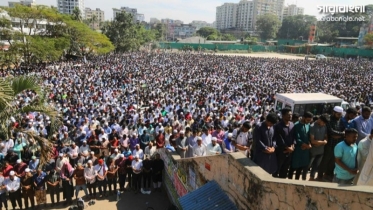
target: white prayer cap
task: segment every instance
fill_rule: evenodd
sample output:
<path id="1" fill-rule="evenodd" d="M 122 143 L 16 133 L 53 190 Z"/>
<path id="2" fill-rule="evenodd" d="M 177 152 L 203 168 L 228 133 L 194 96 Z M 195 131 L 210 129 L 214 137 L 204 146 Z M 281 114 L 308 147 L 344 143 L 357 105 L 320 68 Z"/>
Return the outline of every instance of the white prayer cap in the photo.
<path id="1" fill-rule="evenodd" d="M 198 140 L 202 141 L 202 138 L 201 137 L 197 137 L 197 142 Z"/>
<path id="2" fill-rule="evenodd" d="M 25 170 L 26 173 L 30 172 L 30 170 L 31 169 L 27 168 Z"/>
<path id="3" fill-rule="evenodd" d="M 180 131 L 180 134 L 184 134 L 184 131 Z"/>
<path id="4" fill-rule="evenodd" d="M 118 149 L 115 149 L 114 152 L 118 152 Z"/>
<path id="5" fill-rule="evenodd" d="M 63 153 L 61 153 L 60 152 L 59 157 L 63 157 Z"/>
<path id="6" fill-rule="evenodd" d="M 92 150 L 91 153 L 93 156 L 95 154 Z"/>
<path id="7" fill-rule="evenodd" d="M 338 113 L 343 113 L 343 108 L 339 106 L 335 106 L 333 110 Z"/>
<path id="8" fill-rule="evenodd" d="M 212 137 L 211 141 L 212 140 L 213 141 L 217 141 L 217 138 L 216 137 Z"/>
<path id="9" fill-rule="evenodd" d="M 138 144 L 134 145 L 137 146 L 141 146 Z"/>
<path id="10" fill-rule="evenodd" d="M 22 161 L 23 160 L 19 159 L 16 161 L 18 164 L 22 162 Z"/>
<path id="11" fill-rule="evenodd" d="M 14 171 L 10 171 L 9 175 L 12 176 L 16 175 L 15 174 L 15 172 Z"/>
<path id="12" fill-rule="evenodd" d="M 122 154 L 119 155 L 120 158 L 124 158 L 124 155 Z"/>
<path id="13" fill-rule="evenodd" d="M 177 130 L 173 130 L 173 133 L 178 133 L 178 131 Z"/>
<path id="14" fill-rule="evenodd" d="M 86 163 L 92 164 L 92 160 L 90 160 Z"/>
<path id="15" fill-rule="evenodd" d="M 228 137 L 233 137 L 233 134 L 232 133 L 228 133 Z"/>
<path id="16" fill-rule="evenodd" d="M 135 155 L 135 158 L 139 158 L 139 155 Z"/>

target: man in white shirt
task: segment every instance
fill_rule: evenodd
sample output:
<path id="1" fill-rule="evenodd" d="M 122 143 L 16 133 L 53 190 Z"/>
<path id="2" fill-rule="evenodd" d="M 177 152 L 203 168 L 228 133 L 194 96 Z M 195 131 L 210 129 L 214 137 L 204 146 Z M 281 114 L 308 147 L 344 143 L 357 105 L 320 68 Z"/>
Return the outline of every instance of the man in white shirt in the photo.
<path id="1" fill-rule="evenodd" d="M 370 135 L 369 135 L 360 141 L 358 145 L 357 159 L 358 169 L 361 172 L 369 154 L 370 147 L 373 137 L 373 128 L 370 132 Z M 354 180 L 354 184 L 357 184 L 358 178 L 359 180 L 360 173 L 356 175 Z M 373 152 L 372 150 L 371 152 Z"/>
<path id="2" fill-rule="evenodd" d="M 115 149 L 114 152 L 110 157 L 111 159 L 116 160 L 119 158 L 120 154 L 118 153 L 118 149 Z"/>
<path id="3" fill-rule="evenodd" d="M 132 185 L 135 190 L 136 195 L 138 193 L 140 188 L 141 188 L 141 179 L 142 165 L 142 161 L 139 157 L 138 155 L 134 155 L 135 159 L 133 160 L 131 165 L 132 167 L 133 172 L 132 177 Z"/>
<path id="4" fill-rule="evenodd" d="M 87 162 L 87 166 L 84 170 L 84 176 L 87 182 L 87 186 L 89 191 L 90 199 L 93 199 L 96 195 L 96 182 L 95 184 L 96 179 L 96 175 L 97 175 L 95 170 L 93 166 L 92 160 L 90 160 Z M 93 189 L 93 194 L 92 192 Z"/>
<path id="5" fill-rule="evenodd" d="M 133 157 L 134 156 L 138 155 L 141 160 L 143 159 L 144 155 L 144 153 L 142 149 L 141 149 L 139 144 L 136 144 L 135 148 L 132 152 Z"/>
<path id="6" fill-rule="evenodd" d="M 90 148 L 88 144 L 87 146 L 87 141 L 85 140 L 84 139 L 83 143 L 79 148 L 79 154 L 80 154 L 85 157 L 87 157 L 90 151 Z"/>
<path id="7" fill-rule="evenodd" d="M 203 129 L 204 134 L 202 134 L 201 139 L 202 137 L 202 142 L 205 147 L 212 142 L 211 141 L 212 136 L 208 133 L 208 129 L 206 128 Z"/>
<path id="8" fill-rule="evenodd" d="M 207 155 L 214 155 L 221 154 L 222 152 L 221 148 L 219 144 L 217 144 L 217 139 L 216 137 L 212 137 L 212 142 L 208 145 L 206 151 L 207 149 Z"/>
<path id="9" fill-rule="evenodd" d="M 9 139 L 4 142 L 2 143 L 4 143 L 4 147 L 2 152 L 4 155 L 4 156 L 6 155 L 8 150 L 14 147 L 14 143 L 13 139 Z"/>
<path id="10" fill-rule="evenodd" d="M 144 151 L 145 155 L 147 155 L 145 154 L 149 155 L 150 158 L 153 158 L 153 156 L 156 151 L 156 147 L 152 145 L 154 144 L 151 142 L 149 142 L 149 144 L 145 149 L 145 153 Z"/>
<path id="11" fill-rule="evenodd" d="M 94 169 L 96 173 L 97 179 L 97 185 L 99 192 L 100 196 L 98 197 L 102 198 L 105 195 L 106 197 L 106 189 L 107 181 L 106 177 L 108 168 L 104 162 L 104 160 L 100 159 L 99 161 L 98 159 L 98 164 L 94 166 Z M 102 194 L 103 192 L 104 194 Z"/>
<path id="12" fill-rule="evenodd" d="M 68 155 L 69 155 L 71 167 L 72 166 L 74 167 L 76 163 L 76 159 L 78 158 L 79 148 L 80 147 L 76 146 L 75 142 L 73 142 L 70 147 L 70 149 Z"/>
<path id="13" fill-rule="evenodd" d="M 19 209 L 22 209 L 22 201 L 20 185 L 20 179 L 16 176 L 14 171 L 11 171 L 8 178 L 4 181 L 4 184 L 8 193 L 9 193 L 9 198 L 11 202 L 13 209 L 16 209 L 17 204 L 16 203 L 17 201 Z"/>
<path id="14" fill-rule="evenodd" d="M 206 148 L 202 143 L 202 139 L 201 137 L 197 137 L 197 145 L 194 146 L 193 151 L 194 154 L 192 155 L 195 157 L 206 156 L 207 154 Z"/>
<path id="15" fill-rule="evenodd" d="M 8 206 L 6 196 L 6 186 L 4 185 L 5 183 L 5 179 L 3 175 L 1 173 L 0 175 L 0 209 L 2 209 L 4 204 L 5 209 L 8 209 Z"/>

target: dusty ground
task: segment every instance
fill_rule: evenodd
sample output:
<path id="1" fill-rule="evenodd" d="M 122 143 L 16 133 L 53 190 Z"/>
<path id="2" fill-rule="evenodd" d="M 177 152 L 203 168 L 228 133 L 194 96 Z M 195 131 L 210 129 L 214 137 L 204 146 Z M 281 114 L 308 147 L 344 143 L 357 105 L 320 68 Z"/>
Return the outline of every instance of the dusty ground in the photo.
<path id="1" fill-rule="evenodd" d="M 295 59 L 302 60 L 306 59 L 304 57 L 287 54 L 273 53 L 259 52 L 257 53 L 245 53 L 247 54 L 241 53 L 236 53 L 238 54 L 232 53 L 216 53 L 217 55 L 221 55 L 238 56 L 254 57 L 267 58 L 273 58 L 290 59 Z M 312 60 L 311 57 L 310 60 Z"/>
<path id="2" fill-rule="evenodd" d="M 116 195 L 108 196 L 107 198 L 95 200 L 96 204 L 86 207 L 85 210 L 121 210 L 125 209 L 132 210 L 167 210 L 171 204 L 168 198 L 166 191 L 162 188 L 162 192 L 152 192 L 150 195 L 146 194 L 145 195 L 140 193 L 137 194 L 133 191 L 127 191 L 122 194 L 119 202 L 118 203 Z M 47 206 L 45 207 L 43 206 L 37 209 L 48 210 L 68 210 L 70 206 L 63 205 L 60 200 L 60 205 L 56 205 L 52 206 L 49 194 L 47 194 Z M 8 199 L 8 209 L 13 209 L 10 202 Z M 84 192 L 80 190 L 79 195 L 80 197 L 84 195 Z M 73 205 L 76 205 L 76 199 L 73 200 Z M 61 192 L 60 196 L 61 200 L 63 198 Z M 24 206 L 24 200 L 22 200 L 23 204 Z M 85 202 L 87 206 L 88 202 Z M 22 207 L 25 209 L 25 206 Z M 17 210 L 20 208 L 16 208 Z"/>

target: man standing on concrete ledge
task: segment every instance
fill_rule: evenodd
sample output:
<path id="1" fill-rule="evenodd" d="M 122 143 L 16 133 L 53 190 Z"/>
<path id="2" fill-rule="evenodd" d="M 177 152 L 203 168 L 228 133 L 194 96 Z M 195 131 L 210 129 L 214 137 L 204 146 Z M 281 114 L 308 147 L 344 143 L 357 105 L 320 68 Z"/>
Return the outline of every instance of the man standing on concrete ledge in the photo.
<path id="1" fill-rule="evenodd" d="M 273 125 L 277 124 L 278 118 L 275 113 L 271 113 L 267 115 L 267 116 L 265 121 L 257 125 L 254 131 L 255 146 L 254 157 L 254 162 L 263 169 L 270 174 L 274 174 L 277 170 L 277 162 L 275 150 L 276 146 L 276 142 L 274 140 L 274 132 Z"/>
<path id="2" fill-rule="evenodd" d="M 333 182 L 340 184 L 346 184 L 351 185 L 355 176 L 358 172 L 356 163 L 357 147 L 356 143 L 358 136 L 358 131 L 355 129 L 345 129 L 345 140 L 337 144 L 334 149 L 335 158 L 335 162 L 334 177 Z"/>

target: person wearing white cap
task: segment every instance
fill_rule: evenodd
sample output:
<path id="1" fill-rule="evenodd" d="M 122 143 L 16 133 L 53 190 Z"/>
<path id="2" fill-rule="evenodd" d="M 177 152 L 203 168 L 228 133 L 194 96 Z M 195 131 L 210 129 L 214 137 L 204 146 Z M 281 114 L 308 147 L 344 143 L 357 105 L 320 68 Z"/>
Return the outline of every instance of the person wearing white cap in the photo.
<path id="1" fill-rule="evenodd" d="M 180 134 L 178 138 L 176 139 L 177 151 L 179 154 L 181 158 L 185 158 L 186 153 L 187 151 L 188 145 L 186 144 L 187 142 L 186 143 L 187 138 L 184 134 L 184 131 L 182 130 L 178 133 Z"/>
<path id="2" fill-rule="evenodd" d="M 77 158 L 78 158 L 79 151 L 79 147 L 74 143 L 76 142 L 72 142 L 71 146 L 70 144 L 70 149 L 68 154 L 69 156 L 69 160 L 71 165 L 74 166 L 75 166 Z"/>
<path id="3" fill-rule="evenodd" d="M 90 147 L 91 146 L 87 145 L 87 141 L 85 140 L 83 140 L 83 142 L 81 146 L 79 148 L 79 154 L 80 154 L 85 157 L 87 157 L 90 151 Z"/>
<path id="4" fill-rule="evenodd" d="M 149 144 L 145 149 L 144 154 L 146 155 L 150 155 L 148 156 L 152 158 L 155 156 L 153 156 L 155 153 L 157 151 L 155 146 L 153 146 L 153 142 L 149 142 Z"/>
<path id="5" fill-rule="evenodd" d="M 21 210 L 22 208 L 22 200 L 20 184 L 20 179 L 16 176 L 14 171 L 10 171 L 9 176 L 4 182 L 4 184 L 8 193 L 9 193 L 9 198 L 11 202 L 13 209 L 15 209 L 18 202 L 18 206 Z"/>
<path id="6" fill-rule="evenodd" d="M 216 137 L 212 137 L 211 142 L 207 147 L 206 149 L 207 151 L 207 155 L 217 155 L 222 153 L 221 147 L 220 146 L 217 142 L 217 138 Z"/>
<path id="7" fill-rule="evenodd" d="M 96 185 L 95 180 L 96 182 L 96 176 L 97 174 L 93 166 L 93 164 L 92 160 L 88 160 L 87 163 L 87 165 L 84 170 L 84 176 L 87 182 L 87 186 L 89 191 L 90 199 L 92 199 L 96 197 Z"/>
<path id="8" fill-rule="evenodd" d="M 193 151 L 194 152 L 193 156 L 195 157 L 206 156 L 207 154 L 206 148 L 203 144 L 202 142 L 202 138 L 201 137 L 197 137 L 197 145 L 194 146 Z"/>
<path id="9" fill-rule="evenodd" d="M 142 167 L 143 169 L 142 161 L 139 156 L 135 154 L 134 157 L 135 157 L 133 161 L 132 162 L 131 166 L 133 171 L 132 178 L 132 186 L 134 189 L 136 194 L 138 193 L 141 187 L 141 177 Z"/>
<path id="10" fill-rule="evenodd" d="M 205 126 L 202 131 L 203 131 L 203 133 L 201 137 L 202 138 L 202 142 L 205 147 L 209 144 L 211 143 L 211 139 L 212 137 L 210 133 L 209 135 L 209 131 Z"/>
<path id="11" fill-rule="evenodd" d="M 120 154 L 118 149 L 114 149 L 114 151 L 112 155 L 109 157 L 115 161 L 116 160 L 119 158 Z"/>
<path id="12" fill-rule="evenodd" d="M 343 140 L 344 136 L 344 131 L 345 129 L 342 120 L 343 108 L 339 106 L 335 106 L 337 107 L 334 107 L 332 115 L 330 116 L 330 120 L 328 124 L 327 123 L 328 134 L 328 138 L 327 143 L 324 148 L 324 154 L 321 162 L 319 166 L 318 175 L 317 180 L 322 181 L 326 180 L 327 181 L 331 182 L 334 176 L 335 160 L 334 152 L 334 148 L 337 144 Z"/>
<path id="13" fill-rule="evenodd" d="M 134 157 L 135 156 L 137 156 L 135 155 L 140 156 L 138 157 L 142 160 L 144 156 L 144 153 L 142 149 L 141 149 L 139 144 L 136 144 L 135 148 L 132 153 Z"/>

